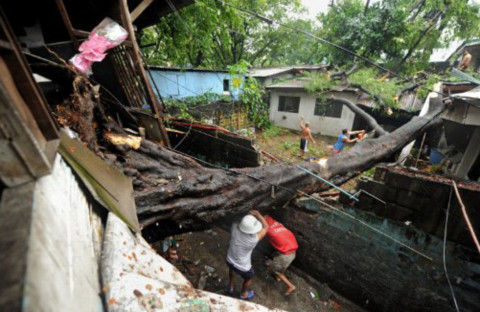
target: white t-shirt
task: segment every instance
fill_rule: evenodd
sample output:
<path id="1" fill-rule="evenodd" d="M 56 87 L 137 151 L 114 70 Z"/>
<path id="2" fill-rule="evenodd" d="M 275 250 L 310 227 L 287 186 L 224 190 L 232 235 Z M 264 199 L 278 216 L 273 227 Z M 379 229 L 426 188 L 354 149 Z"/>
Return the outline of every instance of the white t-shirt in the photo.
<path id="1" fill-rule="evenodd" d="M 231 238 L 229 247 L 227 255 L 227 261 L 233 265 L 236 268 L 242 271 L 248 271 L 252 268 L 251 261 L 251 255 L 253 250 L 258 242 L 258 238 L 257 234 L 248 234 L 241 232 L 238 226 L 238 223 L 233 223 L 231 230 Z"/>

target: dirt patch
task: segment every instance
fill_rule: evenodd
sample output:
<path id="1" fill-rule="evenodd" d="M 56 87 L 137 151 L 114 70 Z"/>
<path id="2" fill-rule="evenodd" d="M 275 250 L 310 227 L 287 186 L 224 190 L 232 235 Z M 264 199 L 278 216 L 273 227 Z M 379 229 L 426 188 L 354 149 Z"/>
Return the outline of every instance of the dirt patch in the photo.
<path id="1" fill-rule="evenodd" d="M 285 275 L 297 286 L 297 290 L 286 298 L 283 294 L 287 288 L 284 284 L 275 280 L 266 270 L 265 261 L 270 249 L 267 241 L 263 240 L 252 253 L 252 263 L 255 271 L 255 275 L 252 287 L 257 295 L 250 301 L 272 308 L 283 309 L 289 311 L 321 312 L 326 311 L 360 312 L 365 311 L 335 293 L 326 286 L 313 280 L 294 267 L 290 268 Z M 229 232 L 221 228 L 215 228 L 204 232 L 189 233 L 176 236 L 176 240 L 179 244 L 179 250 L 180 260 L 174 263 L 195 286 L 211 292 L 227 295 L 226 288 L 228 281 L 228 269 L 225 263 L 225 259 L 230 237 Z M 236 291 L 231 297 L 238 297 L 242 280 L 237 275 L 235 286 Z"/>
<path id="2" fill-rule="evenodd" d="M 283 161 L 291 163 L 302 163 L 304 160 L 298 157 L 300 144 L 300 131 L 281 128 L 277 128 L 275 131 L 256 132 L 256 146 L 260 149 L 265 151 Z M 328 136 L 314 135 L 313 136 L 317 144 L 310 144 L 308 148 L 309 152 L 305 154 L 306 159 L 311 156 L 321 158 L 327 158 L 333 156 L 333 144 L 336 142 L 337 138 Z M 356 189 L 358 178 L 354 178 L 342 185 L 343 188 L 349 191 L 352 191 Z M 353 145 L 347 144 L 344 151 L 347 151 Z M 272 161 L 264 156 L 264 162 L 267 163 Z"/>

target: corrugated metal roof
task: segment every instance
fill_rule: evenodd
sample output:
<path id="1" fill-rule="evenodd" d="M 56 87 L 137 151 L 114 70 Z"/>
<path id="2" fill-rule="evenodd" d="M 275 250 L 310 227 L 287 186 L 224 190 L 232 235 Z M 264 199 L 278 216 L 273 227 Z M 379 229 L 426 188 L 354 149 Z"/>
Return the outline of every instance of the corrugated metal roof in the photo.
<path id="1" fill-rule="evenodd" d="M 475 99 L 480 100 L 480 86 L 469 91 L 452 95 L 452 97 L 458 98 L 471 99 Z"/>
<path id="2" fill-rule="evenodd" d="M 325 68 L 325 66 L 321 65 L 303 65 L 299 66 L 291 66 L 281 67 L 261 68 L 251 69 L 248 74 L 252 77 L 263 78 L 272 76 L 287 72 L 295 69 L 300 70 L 312 70 Z"/>
<path id="3" fill-rule="evenodd" d="M 270 85 L 265 88 L 269 89 L 305 89 L 306 84 L 310 81 L 309 80 L 304 78 L 305 79 L 294 79 L 285 81 Z M 357 88 L 353 88 L 349 86 L 334 86 L 329 89 L 329 91 L 338 92 L 345 92 L 343 91 L 352 92 L 357 92 L 360 90 Z"/>
<path id="4" fill-rule="evenodd" d="M 307 84 L 308 80 L 304 79 L 297 79 L 293 80 L 290 80 L 277 83 L 270 85 L 265 88 L 270 89 L 280 89 L 284 88 L 293 89 L 304 89 L 306 84 Z"/>
<path id="5" fill-rule="evenodd" d="M 147 65 L 148 69 L 152 70 L 165 71 L 184 72 L 215 72 L 228 73 L 228 71 L 227 70 L 215 69 L 207 69 L 189 68 L 171 67 L 167 67 L 152 65 Z"/>
<path id="6" fill-rule="evenodd" d="M 475 39 L 471 41 L 472 42 L 455 40 L 450 43 L 448 47 L 439 49 L 434 49 L 429 59 L 429 62 L 445 62 L 449 60 L 454 54 L 459 55 L 458 52 L 460 52 L 462 48 L 473 47 L 471 46 L 479 45 L 480 41 L 476 39 Z"/>
<path id="7" fill-rule="evenodd" d="M 418 99 L 416 95 L 416 92 L 412 91 L 408 92 L 404 92 L 401 96 L 399 100 L 399 107 L 402 109 L 409 111 L 420 111 L 423 105 L 423 102 Z"/>
<path id="8" fill-rule="evenodd" d="M 439 49 L 434 49 L 429 59 L 429 62 L 443 62 L 447 61 L 454 52 L 455 52 L 463 45 L 464 41 L 459 40 L 455 40 L 450 43 L 448 47 Z"/>

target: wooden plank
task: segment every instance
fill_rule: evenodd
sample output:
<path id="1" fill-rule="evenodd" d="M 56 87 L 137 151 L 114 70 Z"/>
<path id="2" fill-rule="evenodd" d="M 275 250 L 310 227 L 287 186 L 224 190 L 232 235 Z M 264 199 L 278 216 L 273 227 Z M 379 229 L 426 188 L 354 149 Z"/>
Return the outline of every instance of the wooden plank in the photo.
<path id="1" fill-rule="evenodd" d="M 3 57 L 15 82 L 18 90 L 34 116 L 38 125 L 47 141 L 58 139 L 58 133 L 56 124 L 51 115 L 42 92 L 40 90 L 33 77 L 32 73 L 24 56 L 9 25 L 3 11 L 0 8 L 0 39 L 3 39 L 10 43 L 13 48 L 11 52 L 4 53 Z"/>
<path id="2" fill-rule="evenodd" d="M 127 0 L 119 0 L 120 15 L 124 27 L 127 31 L 132 42 L 133 48 L 134 64 L 136 64 L 139 71 L 144 84 L 147 89 L 147 93 L 148 97 L 151 102 L 150 104 L 157 120 L 162 136 L 163 143 L 167 146 L 170 146 L 169 138 L 164 126 L 163 121 L 164 114 L 159 108 L 159 104 L 151 86 L 144 68 L 142 59 L 141 58 L 138 45 L 133 28 L 133 26 L 128 8 Z"/>
<path id="3" fill-rule="evenodd" d="M 132 181 L 115 168 L 108 165 L 79 141 L 72 139 L 62 130 L 59 151 L 74 170 L 95 199 L 104 207 L 113 212 L 127 224 L 134 231 L 139 232 L 140 230 L 133 193 Z"/>
<path id="4" fill-rule="evenodd" d="M 144 0 L 139 4 L 138 4 L 136 8 L 131 12 L 130 17 L 132 22 L 134 22 L 143 12 L 154 0 Z"/>
<path id="5" fill-rule="evenodd" d="M 14 49 L 13 48 L 9 42 L 5 40 L 0 39 L 0 48 L 10 50 Z"/>
<path id="6" fill-rule="evenodd" d="M 72 33 L 76 36 L 82 38 L 88 38 L 90 34 L 89 32 L 81 30 L 73 29 L 72 28 Z M 62 0 L 58 0 L 56 1 L 60 1 Z"/>
<path id="7" fill-rule="evenodd" d="M 46 143 L 41 133 L 37 133 L 40 137 L 37 139 L 33 133 L 36 124 L 34 118 L 24 104 L 11 96 L 12 92 L 17 89 L 8 89 L 3 82 L 7 75 L 5 73 L 0 80 L 0 158 L 3 164 L 9 164 L 0 166 L 0 180 L 6 185 L 10 187 L 19 185 L 25 183 L 49 173 L 51 170 L 51 164 L 49 160 L 43 152 L 46 147 Z M 24 114 L 19 114 L 20 110 Z"/>
<path id="8" fill-rule="evenodd" d="M 79 45 L 79 43 L 74 33 L 74 29 L 65 6 L 63 0 L 55 0 L 56 3 L 60 14 L 64 23 L 68 33 L 74 45 L 75 49 L 78 49 Z"/>
<path id="9" fill-rule="evenodd" d="M 123 65 L 120 60 L 120 53 L 117 46 L 110 56 L 110 59 L 116 76 L 119 82 L 130 105 L 134 106 L 134 107 L 138 106 L 137 104 L 135 95 L 131 89 L 130 85 L 129 87 L 128 81 L 125 81 L 125 70 Z"/>
<path id="10" fill-rule="evenodd" d="M 0 311 L 22 311 L 23 294 L 25 283 L 28 247 L 32 218 L 32 211 L 35 182 L 31 182 L 12 188 L 8 188 L 3 191 L 0 206 L 0 251 L 0 277 Z"/>

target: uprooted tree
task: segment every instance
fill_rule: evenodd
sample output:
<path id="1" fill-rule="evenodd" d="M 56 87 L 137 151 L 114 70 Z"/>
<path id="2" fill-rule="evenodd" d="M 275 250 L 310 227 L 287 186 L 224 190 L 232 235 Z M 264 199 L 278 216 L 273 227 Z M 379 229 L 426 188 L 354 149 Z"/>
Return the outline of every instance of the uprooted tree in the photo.
<path id="1" fill-rule="evenodd" d="M 281 163 L 275 163 L 256 168 L 247 168 L 230 170 L 206 168 L 190 158 L 145 140 L 138 150 L 121 147 L 122 162 L 117 162 L 124 168 L 124 172 L 133 178 L 137 211 L 141 225 L 145 227 L 154 225 L 156 231 L 163 231 L 163 235 L 207 228 L 226 217 L 246 212 L 250 209 L 263 209 L 283 206 L 291 200 L 305 193 L 310 194 L 316 192 L 326 186 L 319 180 L 296 165 Z M 439 122 L 438 116 L 444 108 L 443 101 L 439 97 L 432 99 L 429 113 L 422 117 L 417 117 L 393 132 L 382 135 L 377 138 L 361 141 L 348 151 L 318 162 L 305 162 L 300 166 L 324 178 L 342 182 L 392 155 L 417 136 Z"/>
<path id="2" fill-rule="evenodd" d="M 351 102 L 344 100 L 339 100 L 365 119 L 366 123 L 376 132 L 377 138 L 361 141 L 347 151 L 319 162 L 304 162 L 301 166 L 285 163 L 275 163 L 256 168 L 226 169 L 207 168 L 191 158 L 147 140 L 143 140 L 141 146 L 136 150 L 126 145 L 110 145 L 104 139 L 98 141 L 91 135 L 85 136 L 81 129 L 89 129 L 82 124 L 89 122 L 95 115 L 98 126 L 97 133 L 120 133 L 124 130 L 108 116 L 108 110 L 100 101 L 97 87 L 85 80 L 78 80 L 72 70 L 67 70 L 72 77 L 73 89 L 72 97 L 77 105 L 66 105 L 62 108 L 63 112 L 74 110 L 78 107 L 88 108 L 87 112 L 64 114 L 65 123 L 80 133 L 80 138 L 89 138 L 86 142 L 95 151 L 97 144 L 108 144 L 102 148 L 104 154 L 113 152 L 116 166 L 132 179 L 135 190 L 135 199 L 140 223 L 145 228 L 153 229 L 157 237 L 194 230 L 201 230 L 212 226 L 225 218 L 247 212 L 250 209 L 264 209 L 284 206 L 291 200 L 303 194 L 311 194 L 326 188 L 325 184 L 305 170 L 340 184 L 377 163 L 388 158 L 412 140 L 440 121 L 439 115 L 445 107 L 440 96 L 431 99 L 429 113 L 422 117 L 416 117 L 406 124 L 390 133 L 385 132 L 374 119 Z M 64 63 L 54 65 L 66 67 L 70 66 Z"/>

